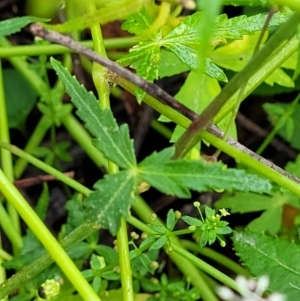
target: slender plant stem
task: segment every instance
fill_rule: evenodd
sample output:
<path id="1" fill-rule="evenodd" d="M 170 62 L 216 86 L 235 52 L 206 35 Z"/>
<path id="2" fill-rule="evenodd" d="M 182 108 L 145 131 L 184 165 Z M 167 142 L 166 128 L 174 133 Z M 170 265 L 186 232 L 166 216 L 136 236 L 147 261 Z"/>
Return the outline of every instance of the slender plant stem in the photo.
<path id="1" fill-rule="evenodd" d="M 244 69 L 234 76 L 230 82 L 224 87 L 222 91 L 203 111 L 191 124 L 185 132 L 174 145 L 176 149 L 173 158 L 177 158 L 184 157 L 191 149 L 195 144 L 199 142 L 199 137 L 198 133 L 206 128 L 223 106 L 245 82 L 247 82 L 262 64 L 265 59 L 285 40 L 291 37 L 295 32 L 300 19 L 300 13 L 295 13 L 285 24 L 281 25 L 264 46 L 250 61 Z"/>
<path id="2" fill-rule="evenodd" d="M 11 46 L 5 46 L 0 48 L 0 58 L 8 58 L 20 56 L 27 56 L 50 55 L 56 55 L 61 54 L 70 53 L 71 49 L 60 45 L 56 45 L 52 44 L 53 45 L 34 45 L 18 46 L 14 45 L 10 47 Z M 123 37 L 121 38 L 104 39 L 104 45 L 106 49 L 122 49 L 130 47 L 136 44 L 140 40 L 135 37 Z M 88 48 L 93 48 L 93 41 L 82 41 L 81 43 Z"/>
<path id="3" fill-rule="evenodd" d="M 4 90 L 4 86 L 2 70 L 2 64 L 0 59 L 0 140 L 9 143 L 10 141 L 9 128 L 7 116 L 5 95 Z M 8 232 L 10 232 L 10 237 L 13 237 L 17 239 L 17 242 L 15 239 L 11 241 L 13 248 L 14 254 L 17 255 L 19 254 L 22 244 L 19 239 L 21 235 L 20 220 L 17 212 L 13 206 L 9 202 L 7 205 L 7 209 L 11 223 L 12 228 L 7 228 Z M 13 165 L 12 154 L 8 151 L 2 148 L 0 152 L 1 165 L 6 175 L 10 181 L 14 181 Z"/>
<path id="4" fill-rule="evenodd" d="M 174 252 L 181 256 L 185 258 L 191 263 L 202 270 L 215 278 L 229 287 L 237 291 L 237 292 L 241 292 L 236 282 L 232 279 L 215 268 L 211 266 L 204 261 L 192 254 L 187 251 L 180 246 L 175 243 L 172 243 L 172 247 Z"/>
<path id="5" fill-rule="evenodd" d="M 20 157 L 47 173 L 52 175 L 57 179 L 63 182 L 67 185 L 73 188 L 79 192 L 85 195 L 89 195 L 91 191 L 87 188 L 78 182 L 67 176 L 63 173 L 40 160 L 27 153 L 15 146 L 0 141 L 0 148 L 3 148 Z"/>
<path id="6" fill-rule="evenodd" d="M 201 254 L 201 255 L 211 259 L 216 262 L 220 264 L 233 272 L 238 275 L 243 275 L 247 277 L 251 277 L 248 271 L 240 265 L 224 255 L 219 252 L 217 252 L 210 248 L 202 247 L 201 247 L 197 244 L 189 240 L 181 240 L 181 243 L 187 250 Z"/>
<path id="7" fill-rule="evenodd" d="M 129 253 L 129 249 L 127 228 L 127 224 L 125 218 L 122 218 L 120 228 L 117 234 L 117 243 L 119 252 L 119 256 L 120 272 L 122 288 L 123 300 L 126 301 L 134 301 L 134 297 L 132 279 L 132 274 L 130 258 Z M 103 109 L 110 108 L 110 91 L 107 74 L 107 69 L 100 64 L 93 62 L 92 71 L 92 75 L 93 81 L 99 96 L 99 101 L 100 105 Z M 98 24 L 91 27 L 92 38 L 94 43 L 94 48 L 95 52 L 99 54 L 103 57 L 107 59 L 107 55 L 100 26 Z M 119 172 L 119 167 L 111 161 L 108 161 L 108 172 L 111 174 Z M 90 1 L 87 7 L 89 13 L 93 13 L 96 9 L 95 1 Z"/>
<path id="8" fill-rule="evenodd" d="M 0 168 L 0 190 L 7 199 L 16 209 L 31 230 L 36 236 L 53 258 L 55 261 L 72 283 L 84 300 L 89 301 L 100 301 L 100 299 L 78 269 L 75 264 L 57 241 L 52 235 L 44 224 L 38 217 L 34 211 L 16 188 L 7 178 Z"/>
<path id="9" fill-rule="evenodd" d="M 24 267 L 12 277 L 3 283 L 0 284 L 0 298 L 2 298 L 9 294 L 23 284 L 25 284 L 28 280 L 32 278 L 49 266 L 49 265 L 53 263 L 53 259 L 49 253 L 46 253 L 34 261 L 30 264 Z M 68 250 L 78 243 L 82 241 L 90 235 L 95 231 L 99 229 L 91 224 L 87 223 L 83 223 L 60 241 L 61 246 L 66 250 Z"/>

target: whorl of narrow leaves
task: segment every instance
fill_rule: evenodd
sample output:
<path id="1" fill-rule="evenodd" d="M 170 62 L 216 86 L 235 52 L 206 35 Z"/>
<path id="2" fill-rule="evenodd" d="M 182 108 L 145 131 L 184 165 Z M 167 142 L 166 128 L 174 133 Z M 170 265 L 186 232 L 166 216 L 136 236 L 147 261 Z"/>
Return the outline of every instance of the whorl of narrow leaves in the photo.
<path id="1" fill-rule="evenodd" d="M 0 22 L 0 39 L 1 39 L 6 36 L 17 32 L 21 30 L 22 28 L 26 26 L 30 23 L 37 22 L 44 22 L 48 20 L 31 16 L 25 16 L 23 17 L 17 17 L 6 20 Z"/>
<path id="2" fill-rule="evenodd" d="M 294 243 L 269 237 L 263 234 L 249 231 L 239 233 L 235 233 L 233 238 L 234 244 L 234 248 L 241 259 L 253 276 L 258 277 L 266 274 L 270 280 L 270 284 L 268 289 L 271 293 L 276 291 L 286 295 L 288 300 L 299 300 L 300 280 L 300 267 L 299 263 L 300 259 L 300 247 Z"/>
<path id="3" fill-rule="evenodd" d="M 85 214 L 85 220 L 98 224 L 102 227 L 109 229 L 114 236 L 119 229 L 122 216 L 128 216 L 130 206 L 134 201 L 134 193 L 136 186 L 136 179 L 134 175 L 127 171 L 122 171 L 115 174 L 107 175 L 104 179 L 97 182 L 94 187 L 96 190 L 87 197 L 83 205 L 86 207 Z"/>
<path id="4" fill-rule="evenodd" d="M 128 127 L 126 124 L 119 127 L 110 109 L 101 109 L 95 97 L 92 93 L 87 92 L 85 88 L 73 77 L 70 74 L 59 62 L 52 58 L 51 62 L 54 69 L 57 73 L 60 79 L 64 83 L 67 92 L 70 96 L 74 104 L 77 108 L 77 114 L 86 124 L 87 129 L 97 138 L 93 140 L 93 144 L 104 154 L 106 158 L 112 161 L 122 168 L 128 168 L 135 165 L 136 161 L 134 151 L 132 140 L 130 140 Z"/>
<path id="5" fill-rule="evenodd" d="M 141 179 L 147 182 L 152 186 L 164 193 L 177 196 L 183 198 L 189 198 L 190 194 L 189 190 L 199 191 L 197 192 L 209 191 L 213 189 L 220 190 L 228 190 L 249 191 L 261 193 L 269 193 L 271 189 L 271 185 L 268 180 L 262 179 L 255 175 L 247 174 L 241 170 L 224 168 L 225 166 L 220 163 L 208 163 L 198 160 L 170 160 L 174 152 L 174 148 L 168 148 L 160 152 L 152 154 L 138 165 L 138 174 Z"/>

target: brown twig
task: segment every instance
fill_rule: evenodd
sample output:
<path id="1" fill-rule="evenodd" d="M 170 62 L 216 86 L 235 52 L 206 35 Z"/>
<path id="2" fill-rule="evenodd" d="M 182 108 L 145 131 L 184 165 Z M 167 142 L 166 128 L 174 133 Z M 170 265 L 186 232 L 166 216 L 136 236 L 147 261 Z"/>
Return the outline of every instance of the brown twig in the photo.
<path id="1" fill-rule="evenodd" d="M 28 187 L 40 184 L 44 182 L 55 181 L 56 179 L 54 176 L 50 175 L 36 175 L 38 176 L 23 179 L 15 181 L 14 184 L 16 187 L 21 188 Z M 72 178 L 74 178 L 74 171 L 69 171 L 71 172 L 65 172 L 64 174 L 69 177 Z"/>
<path id="2" fill-rule="evenodd" d="M 164 104 L 167 105 L 186 117 L 193 121 L 197 119 L 199 120 L 199 115 L 182 104 L 175 99 L 158 86 L 148 82 L 138 76 L 132 72 L 112 61 L 99 55 L 99 54 L 84 46 L 67 36 L 62 35 L 56 32 L 50 31 L 35 23 L 36 24 L 31 25 L 31 32 L 35 35 L 47 40 L 63 45 L 73 50 L 74 52 L 79 53 L 100 64 L 106 67 L 118 76 L 125 79 L 136 86 L 144 90 L 145 92 Z M 227 143 L 254 158 L 265 165 L 297 183 L 300 183 L 300 179 L 293 176 L 274 164 L 255 153 L 231 138 L 226 138 Z M 214 125 L 207 125 L 206 130 L 217 137 L 222 138 L 224 133 Z"/>

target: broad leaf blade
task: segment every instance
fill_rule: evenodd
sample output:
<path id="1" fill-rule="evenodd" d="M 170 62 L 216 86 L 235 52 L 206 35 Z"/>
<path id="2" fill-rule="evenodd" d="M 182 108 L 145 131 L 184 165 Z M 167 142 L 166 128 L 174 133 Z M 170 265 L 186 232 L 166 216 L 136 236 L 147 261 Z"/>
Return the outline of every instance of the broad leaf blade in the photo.
<path id="1" fill-rule="evenodd" d="M 268 288 L 271 292 L 279 292 L 284 294 L 287 296 L 287 300 L 299 300 L 299 289 L 294 287 L 299 287 L 300 275 L 300 268 L 299 264 L 300 258 L 300 248 L 295 243 L 291 243 L 287 241 L 283 241 L 266 236 L 266 235 L 249 231 L 241 233 L 235 233 L 233 238 L 234 244 L 234 248 L 243 262 L 254 276 L 257 277 L 264 275 L 268 275 L 270 279 L 270 284 Z"/>
<path id="2" fill-rule="evenodd" d="M 0 22 L 0 39 L 8 35 L 15 33 L 19 31 L 24 27 L 31 23 L 36 22 L 45 22 L 49 20 L 45 19 L 44 19 L 31 16 L 25 16 L 21 17 L 17 17 L 6 20 Z"/>
<path id="3" fill-rule="evenodd" d="M 136 162 L 132 140 L 130 140 L 128 126 L 126 125 L 118 126 L 113 116 L 112 112 L 108 109 L 100 109 L 99 104 L 93 94 L 86 91 L 86 89 L 73 77 L 70 74 L 60 63 L 52 58 L 51 61 L 53 67 L 64 84 L 67 92 L 71 97 L 74 104 L 78 109 L 77 114 L 86 124 L 87 129 L 96 137 L 93 142 L 96 147 L 104 154 L 106 158 L 112 161 L 122 168 L 128 168 L 135 165 Z"/>
<path id="4" fill-rule="evenodd" d="M 251 35 L 258 31 L 262 30 L 263 27 L 266 20 L 266 14 L 258 14 L 253 16 L 247 17 L 249 16 L 244 15 L 229 19 L 228 20 L 227 15 L 223 14 L 223 15 L 218 16 L 216 23 L 215 29 L 213 35 L 213 44 L 218 44 L 221 42 L 226 42 L 227 39 L 242 39 L 244 35 Z M 285 22 L 287 18 L 283 14 L 278 12 L 274 15 L 269 24 L 269 27 L 277 26 Z"/>
<path id="5" fill-rule="evenodd" d="M 97 182 L 94 186 L 96 190 L 87 197 L 84 203 L 85 208 L 85 216 L 87 221 L 90 221 L 110 230 L 110 231 L 114 236 L 120 227 L 121 218 L 129 215 L 129 210 L 130 206 L 135 200 L 134 194 L 136 186 L 136 182 L 135 177 L 130 172 L 122 171 L 115 174 L 107 175 L 105 178 Z"/>
<path id="6" fill-rule="evenodd" d="M 270 193 L 271 185 L 268 181 L 251 174 L 246 174 L 243 170 L 233 169 L 225 169 L 221 163 L 212 163 L 208 164 L 200 160 L 169 160 L 175 151 L 172 147 L 159 153 L 154 153 L 139 164 L 138 174 L 140 178 L 164 193 L 176 195 L 184 198 L 189 196 L 188 189 L 200 192 L 207 191 L 214 189 L 221 190 L 226 189 L 226 190 L 249 191 L 261 193 Z"/>

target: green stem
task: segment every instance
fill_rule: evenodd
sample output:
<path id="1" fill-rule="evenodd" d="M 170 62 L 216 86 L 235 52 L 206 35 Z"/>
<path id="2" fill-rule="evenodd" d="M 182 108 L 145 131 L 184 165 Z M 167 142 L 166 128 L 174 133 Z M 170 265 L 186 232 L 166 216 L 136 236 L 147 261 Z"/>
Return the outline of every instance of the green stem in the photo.
<path id="1" fill-rule="evenodd" d="M 21 234 L 17 231 L 15 226 L 12 220 L 5 209 L 1 201 L 0 206 L 0 213 L 1 227 L 4 233 L 5 233 L 9 240 L 16 250 L 21 250 L 22 246 L 23 246 L 23 242 Z"/>
<path id="2" fill-rule="evenodd" d="M 75 264 L 70 258 L 58 242 L 49 231 L 42 221 L 38 217 L 34 211 L 16 188 L 7 178 L 0 168 L 0 189 L 9 202 L 13 205 L 31 230 L 43 245 L 77 290 L 84 300 L 91 301 L 100 301 L 100 299 L 78 269 Z"/>
<path id="3" fill-rule="evenodd" d="M 194 255 L 193 255 L 175 243 L 172 243 L 172 247 L 174 252 L 183 257 L 187 259 L 190 263 L 199 268 L 221 282 L 227 286 L 237 291 L 237 292 L 241 292 L 236 282 L 232 279 L 226 275 L 222 273 L 217 269 L 211 266 L 205 262 Z"/>
<path id="4" fill-rule="evenodd" d="M 28 141 L 25 148 L 24 149 L 25 152 L 29 153 L 37 146 L 41 143 L 44 137 L 47 132 L 51 127 L 53 124 L 52 120 L 46 116 L 42 116 L 35 128 Z M 16 177 L 19 178 L 22 174 L 26 168 L 28 163 L 25 159 L 21 158 L 19 158 L 16 162 L 14 168 L 14 172 Z"/>
<path id="5" fill-rule="evenodd" d="M 242 85 L 250 79 L 268 56 L 272 54 L 275 49 L 285 40 L 294 34 L 300 19 L 300 14 L 295 13 L 286 23 L 279 27 L 277 31 L 273 34 L 269 40 L 264 46 L 250 61 L 244 69 L 234 76 L 230 82 L 224 87 L 222 91 L 203 111 L 192 123 L 182 136 L 179 139 L 175 144 L 175 154 L 173 158 L 177 158 L 184 157 L 192 148 L 195 144 L 199 142 L 199 137 L 198 133 L 206 128 L 222 107 L 235 92 L 239 90 Z"/>
<path id="6" fill-rule="evenodd" d="M 63 173 L 52 167 L 40 160 L 27 153 L 15 146 L 0 141 L 0 148 L 3 148 L 18 156 L 22 158 L 33 165 L 49 174 L 53 175 L 55 178 L 61 181 L 67 185 L 73 188 L 79 192 L 85 195 L 89 195 L 91 191 L 87 188 L 78 182 L 67 176 Z"/>
<path id="7" fill-rule="evenodd" d="M 121 218 L 121 226 L 117 234 L 117 241 L 119 253 L 119 258 L 121 281 L 122 287 L 123 301 L 134 301 L 133 285 L 132 280 L 132 273 L 129 252 L 128 235 L 127 230 L 127 226 L 125 218 Z M 93 62 L 92 69 L 92 75 L 93 81 L 99 96 L 99 100 L 101 108 L 110 108 L 110 91 L 107 74 L 107 69 L 101 65 Z M 95 25 L 91 27 L 92 37 L 94 44 L 94 51 L 107 58 L 107 55 L 100 26 L 99 25 Z M 119 167 L 112 162 L 108 161 L 108 171 L 110 174 L 119 172 Z M 90 13 L 96 10 L 95 1 L 90 1 L 87 7 Z"/>
<path id="8" fill-rule="evenodd" d="M 53 259 L 49 253 L 46 253 L 34 261 L 30 264 L 24 267 L 12 277 L 0 284 L 0 299 L 8 295 L 30 279 L 38 274 L 46 268 L 52 263 L 53 263 Z M 71 249 L 77 243 L 82 241 L 99 228 L 93 228 L 93 225 L 87 223 L 83 223 L 60 241 L 61 246 L 66 250 Z"/>
<path id="9" fill-rule="evenodd" d="M 88 156 L 95 162 L 98 167 L 105 167 L 107 170 L 107 161 L 104 157 L 102 153 L 96 149 L 94 145 L 92 143 L 92 138 L 90 135 L 78 120 L 71 114 L 70 114 L 63 117 L 62 122 L 64 126 L 69 133 L 83 149 Z"/>
<path id="10" fill-rule="evenodd" d="M 49 45 L 37 45 L 15 46 L 17 45 L 8 46 L 8 44 L 3 44 L 3 47 L 0 48 L 0 58 L 10 58 L 20 56 L 26 56 L 51 55 L 55 55 L 69 53 L 73 51 L 68 48 L 60 45 L 51 44 Z M 103 41 L 106 49 L 122 49 L 130 47 L 138 43 L 139 39 L 135 37 L 121 37 L 123 38 L 118 38 L 104 39 Z M 82 41 L 81 43 L 85 46 L 89 48 L 93 48 L 93 41 Z"/>
<path id="11" fill-rule="evenodd" d="M 233 272 L 238 275 L 243 275 L 247 277 L 250 277 L 249 272 L 244 268 L 240 265 L 229 258 L 220 253 L 215 251 L 212 249 L 204 247 L 201 247 L 197 244 L 191 241 L 187 240 L 181 240 L 181 243 L 187 250 L 198 253 L 218 263 L 227 268 Z"/>

